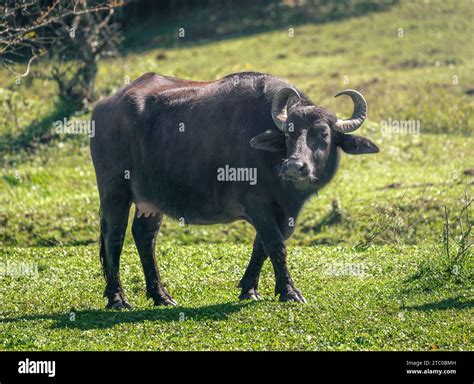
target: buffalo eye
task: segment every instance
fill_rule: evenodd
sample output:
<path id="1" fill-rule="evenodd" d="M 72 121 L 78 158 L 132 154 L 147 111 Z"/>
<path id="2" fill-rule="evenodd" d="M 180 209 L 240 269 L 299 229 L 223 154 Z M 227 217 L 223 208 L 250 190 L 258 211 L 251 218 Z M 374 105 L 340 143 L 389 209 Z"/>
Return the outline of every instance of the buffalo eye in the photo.
<path id="1" fill-rule="evenodd" d="M 329 143 L 329 133 L 326 125 L 322 124 L 321 125 L 317 125 L 311 129 L 308 130 L 308 134 L 307 139 L 308 145 L 314 150 L 324 150 L 328 147 Z"/>

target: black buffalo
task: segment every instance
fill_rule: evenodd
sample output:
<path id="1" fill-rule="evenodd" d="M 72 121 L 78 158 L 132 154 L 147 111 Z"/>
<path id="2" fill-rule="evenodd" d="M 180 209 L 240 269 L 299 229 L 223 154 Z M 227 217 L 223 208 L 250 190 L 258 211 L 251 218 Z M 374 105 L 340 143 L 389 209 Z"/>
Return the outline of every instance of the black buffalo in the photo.
<path id="1" fill-rule="evenodd" d="M 164 286 L 155 261 L 155 240 L 164 214 L 190 224 L 214 224 L 245 220 L 255 227 L 256 233 L 250 262 L 239 284 L 241 290 L 240 299 L 259 299 L 258 284 L 260 271 L 268 255 L 273 266 L 276 280 L 275 292 L 282 301 L 306 302 L 294 284 L 287 268 L 287 255 L 284 241 L 293 233 L 295 222 L 304 202 L 331 180 L 338 166 L 339 148 L 348 154 L 378 153 L 377 146 L 365 138 L 347 134 L 361 126 L 367 115 L 367 105 L 363 96 L 352 89 L 338 93 L 350 96 L 354 103 L 353 117 L 347 120 L 339 120 L 334 113 L 315 105 L 300 91 L 284 80 L 262 73 L 238 73 L 213 82 L 197 82 L 149 73 L 97 104 L 93 114 L 97 132 L 90 142 L 100 198 L 100 254 L 106 281 L 105 295 L 108 300 L 107 307 L 118 309 L 130 306 L 120 284 L 119 264 L 131 203 L 136 205 L 132 231 L 144 271 L 148 296 L 158 305 L 177 305 Z"/>

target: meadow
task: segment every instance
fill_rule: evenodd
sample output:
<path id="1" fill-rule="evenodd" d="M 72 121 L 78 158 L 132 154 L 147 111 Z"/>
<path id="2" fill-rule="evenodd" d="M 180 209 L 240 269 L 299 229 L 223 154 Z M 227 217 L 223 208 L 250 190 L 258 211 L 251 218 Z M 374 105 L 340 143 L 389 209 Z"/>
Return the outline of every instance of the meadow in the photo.
<path id="1" fill-rule="evenodd" d="M 473 264 L 470 206 L 474 172 L 474 69 L 472 36 L 474 9 L 470 0 L 437 2 L 403 1 L 379 11 L 322 23 L 305 23 L 251 33 L 241 33 L 193 40 L 191 23 L 189 41 L 175 36 L 180 20 L 156 27 L 146 24 L 145 46 L 139 33 L 130 30 L 121 56 L 101 62 L 95 88 L 99 96 L 107 96 L 144 73 L 151 72 L 198 80 L 212 80 L 240 71 L 265 72 L 288 79 L 317 103 L 348 117 L 352 103 L 332 95 L 346 87 L 362 91 L 369 104 L 369 117 L 359 132 L 377 143 L 382 152 L 369 156 L 343 156 L 336 178 L 305 206 L 288 246 L 290 271 L 309 304 L 279 303 L 273 293 L 273 272 L 268 262 L 262 273 L 260 302 L 239 302 L 237 284 L 249 259 L 255 230 L 243 222 L 213 226 L 182 226 L 166 216 L 158 237 L 157 260 L 168 289 L 180 306 L 175 308 L 155 307 L 145 299 L 144 278 L 131 234 L 127 233 L 122 265 L 122 281 L 134 310 L 119 312 L 104 310 L 103 283 L 98 254 L 98 195 L 86 136 L 53 133 L 52 122 L 65 118 L 90 119 L 90 111 L 73 112 L 58 100 L 45 62 L 33 68 L 33 74 L 17 83 L 12 75 L 0 71 L 0 350 L 472 350 Z M 414 128 L 403 131 L 392 122 L 411 122 Z"/>

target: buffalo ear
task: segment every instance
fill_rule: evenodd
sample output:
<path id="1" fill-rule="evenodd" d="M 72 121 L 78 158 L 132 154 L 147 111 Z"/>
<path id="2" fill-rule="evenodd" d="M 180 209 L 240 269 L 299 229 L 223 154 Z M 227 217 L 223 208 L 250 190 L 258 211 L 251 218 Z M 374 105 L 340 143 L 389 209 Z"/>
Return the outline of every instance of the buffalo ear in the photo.
<path id="1" fill-rule="evenodd" d="M 268 130 L 252 138 L 250 141 L 250 146 L 256 149 L 269 151 L 274 152 L 278 152 L 286 149 L 285 138 L 284 133 L 276 132 Z"/>
<path id="2" fill-rule="evenodd" d="M 365 138 L 359 136 L 344 134 L 339 145 L 343 151 L 349 154 L 364 154 L 375 153 L 379 152 L 379 148 L 371 141 Z"/>

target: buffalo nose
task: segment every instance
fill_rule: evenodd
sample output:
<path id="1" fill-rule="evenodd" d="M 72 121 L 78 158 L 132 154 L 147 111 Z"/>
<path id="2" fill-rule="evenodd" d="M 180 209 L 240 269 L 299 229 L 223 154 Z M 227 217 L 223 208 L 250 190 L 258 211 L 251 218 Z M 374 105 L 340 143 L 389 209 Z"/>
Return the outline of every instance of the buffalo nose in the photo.
<path id="1" fill-rule="evenodd" d="M 308 172 L 308 168 L 307 164 L 301 161 L 297 160 L 289 160 L 284 163 L 282 168 L 282 172 L 285 176 L 292 177 L 302 177 L 307 176 Z"/>

